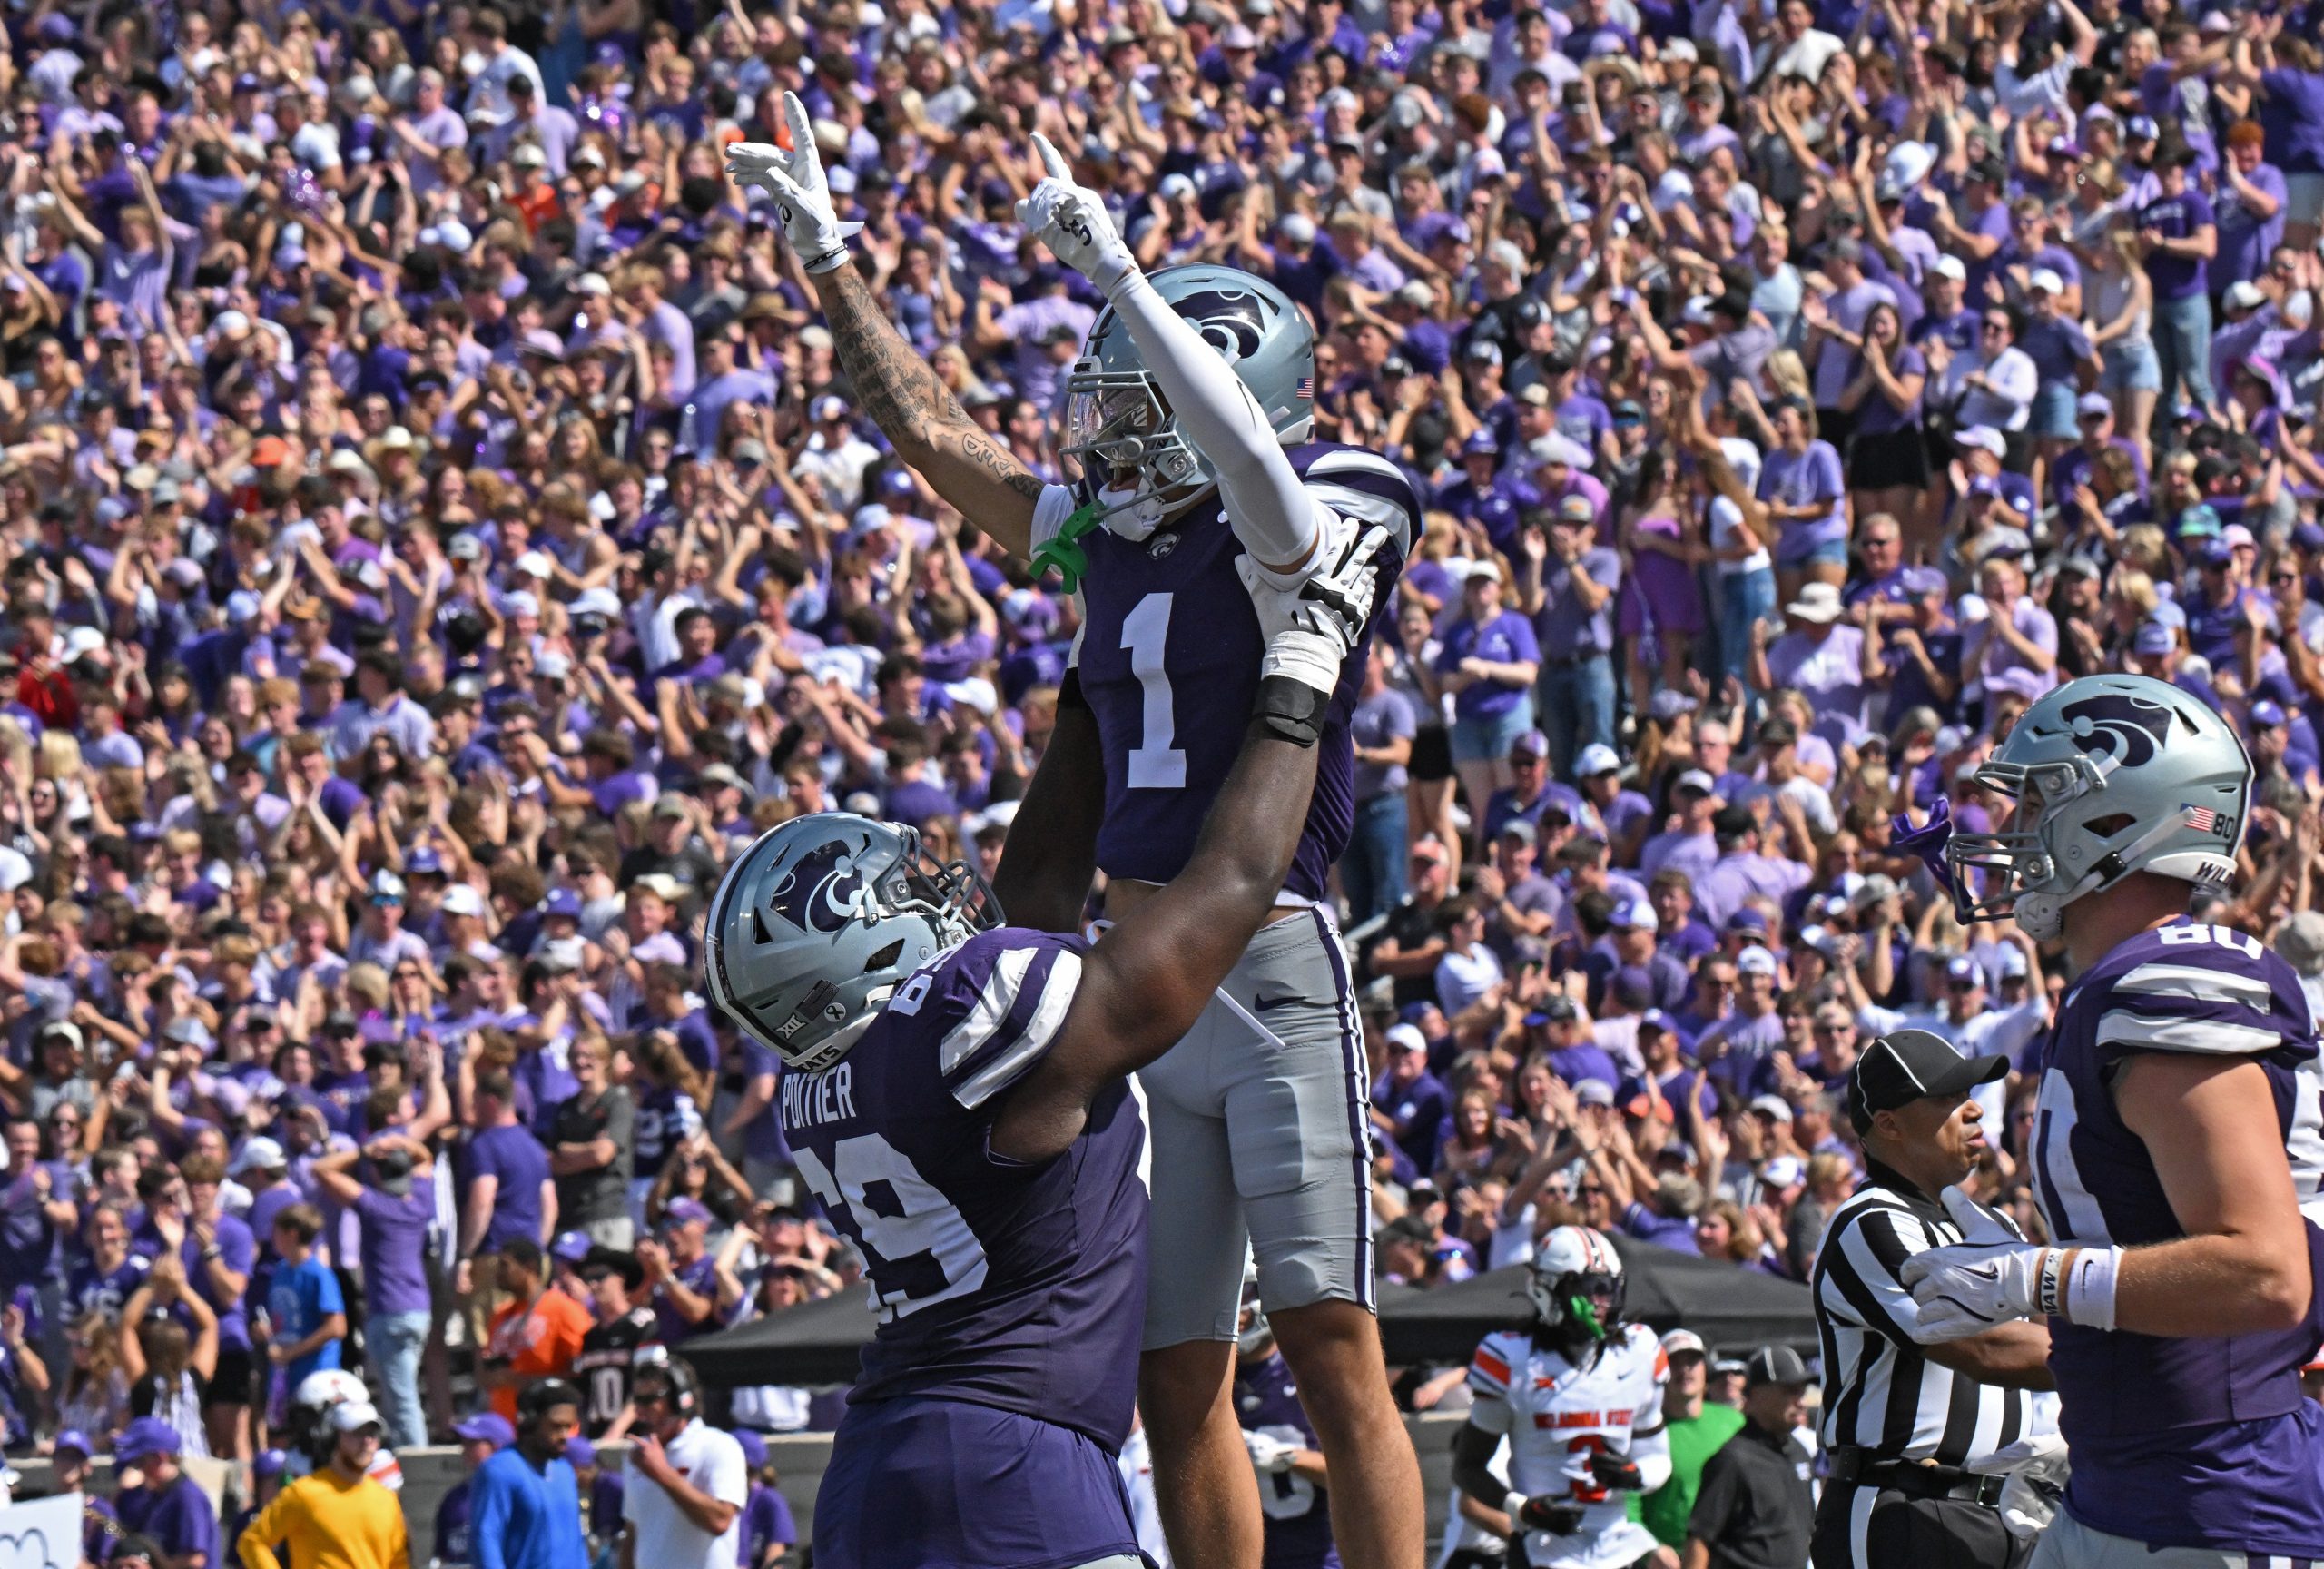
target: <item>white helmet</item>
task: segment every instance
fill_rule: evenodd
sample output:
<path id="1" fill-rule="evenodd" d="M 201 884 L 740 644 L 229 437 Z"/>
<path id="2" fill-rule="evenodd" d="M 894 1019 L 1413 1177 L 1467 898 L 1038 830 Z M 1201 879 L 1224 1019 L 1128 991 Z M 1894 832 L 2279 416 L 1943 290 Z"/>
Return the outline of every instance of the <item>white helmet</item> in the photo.
<path id="1" fill-rule="evenodd" d="M 282 1444 L 310 1471 L 328 1465 L 336 1441 L 328 1413 L 345 1403 L 369 1403 L 369 1392 L 360 1377 L 343 1370 L 327 1369 L 310 1374 L 295 1388 Z"/>
<path id="2" fill-rule="evenodd" d="M 1625 1287 L 1622 1260 L 1610 1241 L 1594 1229 L 1571 1225 L 1553 1228 L 1536 1247 L 1527 1282 L 1527 1293 L 1536 1309 L 1538 1327 L 1570 1341 L 1590 1343 L 1604 1340 L 1623 1318 Z"/>
<path id="3" fill-rule="evenodd" d="M 2039 942 L 2059 936 L 2066 906 L 2140 870 L 2201 884 L 2229 882 L 2246 823 L 2253 770 L 2240 739 L 2217 713 L 2171 684 L 2142 676 L 2110 674 L 2082 678 L 2053 690 L 2026 711 L 1975 778 L 2018 804 L 2007 833 L 1958 834 L 1942 810 L 1922 830 L 1899 832 L 1895 846 L 1926 858 L 1965 923 L 2014 913 L 2020 928 Z"/>
<path id="4" fill-rule="evenodd" d="M 316 1410 L 323 1410 L 349 1401 L 368 1401 L 369 1397 L 367 1386 L 359 1377 L 342 1370 L 328 1369 L 312 1373 L 301 1381 L 295 1391 L 293 1404 Z"/>

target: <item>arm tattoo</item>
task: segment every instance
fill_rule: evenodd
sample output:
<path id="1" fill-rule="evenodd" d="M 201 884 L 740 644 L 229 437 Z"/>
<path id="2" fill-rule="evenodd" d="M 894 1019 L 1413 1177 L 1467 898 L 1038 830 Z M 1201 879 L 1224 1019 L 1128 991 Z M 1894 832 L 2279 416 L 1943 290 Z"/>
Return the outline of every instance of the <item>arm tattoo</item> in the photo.
<path id="1" fill-rule="evenodd" d="M 909 440 L 924 445 L 937 426 L 974 426 L 963 408 L 926 361 L 912 351 L 885 316 L 864 278 L 852 264 L 818 276 L 819 289 L 839 359 L 865 410 L 883 434 L 901 446 Z"/>
<path id="2" fill-rule="evenodd" d="M 930 365 L 910 347 L 888 320 L 868 283 L 853 266 L 844 266 L 817 278 L 837 357 L 864 410 L 908 462 L 937 456 L 948 460 L 955 479 L 965 478 L 958 466 L 965 465 L 980 483 L 993 480 L 1029 502 L 1038 504 L 1045 484 L 970 418 Z M 966 511 L 971 497 L 954 499 Z"/>

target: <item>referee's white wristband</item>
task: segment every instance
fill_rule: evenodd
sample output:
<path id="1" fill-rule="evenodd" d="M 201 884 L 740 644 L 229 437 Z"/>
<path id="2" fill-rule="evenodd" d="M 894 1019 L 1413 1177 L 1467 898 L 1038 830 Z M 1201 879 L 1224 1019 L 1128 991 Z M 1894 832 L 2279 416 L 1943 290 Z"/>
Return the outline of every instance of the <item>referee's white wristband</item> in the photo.
<path id="1" fill-rule="evenodd" d="M 1526 1495 L 1512 1490 L 1506 1496 L 1502 1505 L 1502 1511 L 1518 1530 L 1523 1530 L 1521 1518 L 1523 1509 L 1530 1500 Z"/>

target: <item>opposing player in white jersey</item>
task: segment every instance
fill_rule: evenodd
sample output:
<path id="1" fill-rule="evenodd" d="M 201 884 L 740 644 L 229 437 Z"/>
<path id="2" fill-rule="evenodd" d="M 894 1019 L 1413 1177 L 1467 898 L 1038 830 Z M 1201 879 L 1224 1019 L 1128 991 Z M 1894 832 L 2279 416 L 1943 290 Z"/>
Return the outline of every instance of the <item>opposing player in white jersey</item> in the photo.
<path id="1" fill-rule="evenodd" d="M 1475 1404 L 1454 1445 L 1452 1479 L 1464 1495 L 1504 1511 L 1522 1531 L 1513 1569 L 1625 1569 L 1658 1550 L 1654 1536 L 1629 1517 L 1627 1493 L 1650 1492 L 1668 1480 L 1672 1467 L 1662 1412 L 1669 1362 L 1651 1329 L 1623 1318 L 1624 1282 L 1620 1258 L 1604 1237 L 1587 1227 L 1563 1226 L 1551 1229 L 1536 1251 L 1527 1288 L 1537 1315 L 1531 1327 L 1489 1335 L 1474 1354 L 1468 1378 Z M 1507 1485 L 1492 1475 L 1490 1464 L 1504 1437 L 1509 1445 Z"/>

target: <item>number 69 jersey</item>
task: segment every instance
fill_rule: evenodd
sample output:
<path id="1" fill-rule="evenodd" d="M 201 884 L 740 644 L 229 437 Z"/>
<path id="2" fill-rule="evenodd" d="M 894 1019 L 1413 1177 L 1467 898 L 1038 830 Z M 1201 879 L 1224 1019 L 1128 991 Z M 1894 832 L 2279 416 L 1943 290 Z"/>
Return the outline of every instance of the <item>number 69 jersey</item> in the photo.
<path id="1" fill-rule="evenodd" d="M 2302 1397 L 2299 1370 L 2319 1343 L 2324 1301 L 2297 1328 L 2230 1336 L 2166 1338 L 2051 1321 L 2052 1365 L 2062 1403 L 2060 1426 L 2074 1456 L 2067 1507 L 2093 1528 L 2151 1544 L 2209 1547 L 2305 1559 L 2324 1554 L 2324 1438 L 2313 1406 Z M 2314 1081 L 2303 1070 L 2318 1056 L 2315 1025 L 2297 973 L 2252 935 L 2181 919 L 2124 941 L 2087 970 L 2065 995 L 2045 1051 L 2030 1153 L 2035 1197 L 2051 1238 L 2059 1243 L 2131 1247 L 2184 1236 L 2145 1142 L 2124 1124 L 2115 1108 L 2112 1081 L 2129 1058 L 2149 1051 L 2251 1061 L 2265 1070 L 2301 1198 L 2311 1198 L 2319 1176 L 2311 1153 L 2319 1110 Z M 2308 1227 L 2311 1271 L 2324 1251 L 2324 1235 Z"/>
<path id="2" fill-rule="evenodd" d="M 1621 1325 L 1588 1367 L 1581 1367 L 1521 1330 L 1487 1336 L 1474 1354 L 1467 1380 L 1475 1399 L 1468 1420 L 1509 1439 L 1508 1479 L 1512 1490 L 1528 1497 L 1580 1504 L 1584 1510 L 1579 1529 L 1562 1537 L 1534 1530 L 1524 1536 L 1524 1563 L 1537 1569 L 1623 1569 L 1657 1548 L 1655 1537 L 1628 1517 L 1627 1496 L 1595 1484 L 1589 1459 L 1596 1450 L 1630 1456 L 1635 1441 L 1660 1435 L 1669 1363 L 1654 1333 L 1642 1324 Z"/>
<path id="3" fill-rule="evenodd" d="M 783 1130 L 801 1172 L 835 1225 L 859 1246 L 867 1263 L 871 1305 L 880 1318 L 850 1405 L 918 1396 L 989 1406 L 1073 1428 L 1116 1454 L 1130 1430 L 1146 1284 L 1147 1137 L 1140 1104 L 1128 1081 L 1109 1086 L 1093 1103 L 1083 1136 L 1054 1160 L 1030 1167 L 991 1155 L 987 1142 L 995 1107 L 1053 1045 L 1080 980 L 1084 939 L 1008 927 L 978 934 L 913 973 L 848 1055 L 819 1074 L 785 1073 L 779 1096 Z"/>

